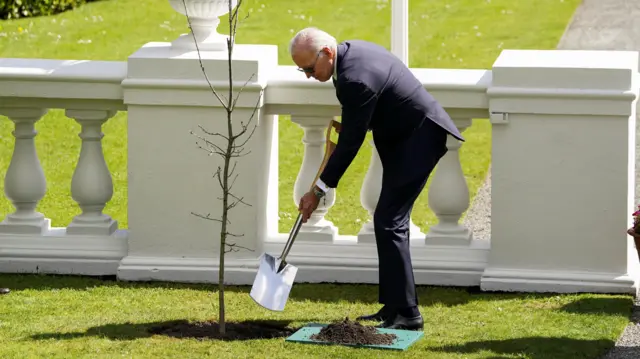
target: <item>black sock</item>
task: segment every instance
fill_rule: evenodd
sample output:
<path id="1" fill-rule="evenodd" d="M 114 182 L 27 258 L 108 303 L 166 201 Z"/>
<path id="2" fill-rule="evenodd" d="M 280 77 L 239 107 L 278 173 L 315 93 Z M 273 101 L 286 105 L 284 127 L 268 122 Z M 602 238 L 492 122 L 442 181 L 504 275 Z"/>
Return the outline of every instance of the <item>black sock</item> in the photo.
<path id="1" fill-rule="evenodd" d="M 411 318 L 416 317 L 420 315 L 420 313 L 417 306 L 413 306 L 409 307 L 399 308 L 398 313 L 404 317 Z"/>

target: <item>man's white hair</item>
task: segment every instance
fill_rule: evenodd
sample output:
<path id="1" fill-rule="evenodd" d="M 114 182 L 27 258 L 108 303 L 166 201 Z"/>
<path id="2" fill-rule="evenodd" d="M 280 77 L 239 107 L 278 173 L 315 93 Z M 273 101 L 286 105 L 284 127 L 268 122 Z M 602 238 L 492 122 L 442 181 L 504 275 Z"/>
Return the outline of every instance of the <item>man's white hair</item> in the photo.
<path id="1" fill-rule="evenodd" d="M 299 31 L 290 41 L 289 50 L 290 54 L 293 54 L 294 50 L 309 50 L 314 52 L 318 52 L 325 46 L 330 48 L 335 52 L 337 48 L 337 42 L 335 38 L 326 32 L 314 27 L 309 27 Z"/>

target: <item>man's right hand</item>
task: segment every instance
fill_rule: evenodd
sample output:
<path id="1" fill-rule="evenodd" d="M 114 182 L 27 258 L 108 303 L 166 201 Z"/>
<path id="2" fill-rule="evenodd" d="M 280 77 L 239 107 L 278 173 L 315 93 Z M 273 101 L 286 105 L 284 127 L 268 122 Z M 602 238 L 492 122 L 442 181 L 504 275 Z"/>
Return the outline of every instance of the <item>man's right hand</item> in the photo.
<path id="1" fill-rule="evenodd" d="M 302 223 L 306 223 L 310 217 L 312 213 L 316 210 L 319 204 L 319 199 L 313 191 L 309 191 L 301 198 L 300 203 L 298 208 L 302 215 Z"/>

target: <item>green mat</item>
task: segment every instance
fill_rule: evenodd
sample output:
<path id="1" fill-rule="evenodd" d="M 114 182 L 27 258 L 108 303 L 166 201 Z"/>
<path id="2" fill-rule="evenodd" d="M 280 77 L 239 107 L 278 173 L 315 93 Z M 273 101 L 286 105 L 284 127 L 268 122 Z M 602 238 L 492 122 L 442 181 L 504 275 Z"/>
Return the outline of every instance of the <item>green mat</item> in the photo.
<path id="1" fill-rule="evenodd" d="M 416 331 L 379 328 L 377 329 L 379 333 L 383 334 L 387 333 L 396 335 L 396 338 L 392 344 L 386 345 L 370 345 L 348 344 L 327 342 L 312 340 L 309 338 L 313 335 L 318 333 L 327 324 L 311 323 L 300 329 L 286 339 L 286 341 L 310 344 L 339 345 L 342 345 L 354 347 L 362 347 L 382 349 L 401 350 L 406 350 L 414 343 L 424 335 L 423 331 Z"/>

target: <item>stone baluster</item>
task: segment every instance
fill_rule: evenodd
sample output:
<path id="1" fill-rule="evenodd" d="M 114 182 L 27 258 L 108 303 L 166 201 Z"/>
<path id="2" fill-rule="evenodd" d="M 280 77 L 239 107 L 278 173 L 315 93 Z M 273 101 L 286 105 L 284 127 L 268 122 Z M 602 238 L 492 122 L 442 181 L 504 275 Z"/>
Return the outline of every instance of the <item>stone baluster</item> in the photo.
<path id="1" fill-rule="evenodd" d="M 438 223 L 431 227 L 426 236 L 426 244 L 462 245 L 469 244 L 472 238 L 472 233 L 470 229 L 459 223 L 462 214 L 469 208 L 470 202 L 468 186 L 461 165 L 459 155 L 460 141 L 448 135 L 447 145 L 448 151 L 443 157 L 436 168 L 428 193 L 428 204 L 438 218 Z M 471 125 L 471 119 L 453 119 L 461 133 Z"/>
<path id="2" fill-rule="evenodd" d="M 83 212 L 74 218 L 67 228 L 67 234 L 96 235 L 111 235 L 117 228 L 117 221 L 102 212 L 108 201 L 112 198 L 113 192 L 112 178 L 104 158 L 101 141 L 104 135 L 101 129 L 103 124 L 114 115 L 116 111 L 96 110 L 67 110 L 65 115 L 76 120 L 81 126 L 81 132 L 79 136 L 82 140 L 82 144 L 79 159 L 72 178 L 71 191 L 72 197 L 78 204 Z"/>
<path id="3" fill-rule="evenodd" d="M 293 198 L 295 203 L 297 216 L 297 208 L 303 195 L 308 191 L 316 175 L 324 157 L 325 139 L 326 131 L 331 119 L 326 117 L 302 116 L 291 116 L 292 121 L 300 126 L 304 130 L 304 135 L 302 140 L 304 145 L 304 154 L 302 164 L 299 172 L 295 181 Z M 331 189 L 320 202 L 318 207 L 313 213 L 307 222 L 300 228 L 300 238 L 311 240 L 332 241 L 337 238 L 338 230 L 331 222 L 325 219 L 327 212 L 335 204 L 335 190 Z"/>
<path id="4" fill-rule="evenodd" d="M 358 243 L 375 243 L 375 234 L 373 220 L 374 212 L 380 195 L 382 184 L 382 178 L 383 170 L 381 161 L 373 140 L 370 143 L 372 147 L 370 164 L 362 184 L 360 195 L 361 200 L 361 204 L 368 212 L 371 219 L 362 226 L 358 234 Z M 424 238 L 425 234 L 421 232 L 420 228 L 411 220 L 410 223 L 410 245 L 424 244 Z"/>
<path id="5" fill-rule="evenodd" d="M 37 153 L 34 139 L 37 134 L 34 124 L 47 113 L 48 109 L 32 108 L 11 108 L 2 110 L 2 114 L 8 117 L 14 122 L 15 126 L 13 133 L 15 140 L 14 151 L 5 178 L 5 194 L 16 208 L 15 212 L 8 214 L 0 226 L 0 233 L 40 234 L 50 229 L 50 220 L 41 213 L 36 211 L 36 207 L 46 193 L 46 180 Z"/>

